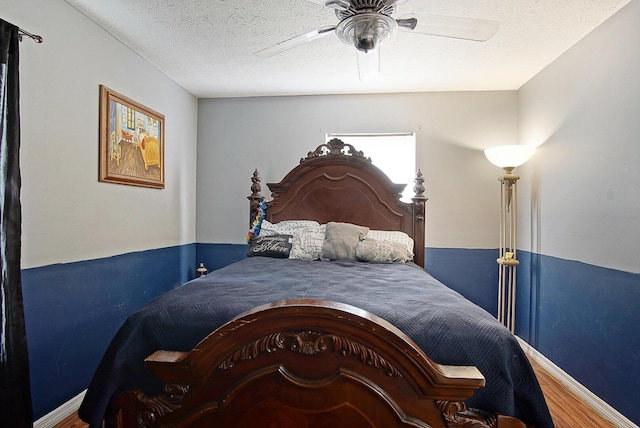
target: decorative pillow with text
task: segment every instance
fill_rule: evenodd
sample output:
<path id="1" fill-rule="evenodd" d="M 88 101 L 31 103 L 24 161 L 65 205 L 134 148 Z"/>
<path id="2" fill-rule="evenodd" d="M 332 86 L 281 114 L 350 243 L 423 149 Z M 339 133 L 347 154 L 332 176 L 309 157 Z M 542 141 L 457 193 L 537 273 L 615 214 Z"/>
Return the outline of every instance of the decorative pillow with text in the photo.
<path id="1" fill-rule="evenodd" d="M 292 235 L 270 235 L 266 236 L 262 236 L 252 237 L 249 243 L 249 249 L 247 253 L 247 257 L 258 256 L 281 258 L 288 258 L 292 247 Z"/>

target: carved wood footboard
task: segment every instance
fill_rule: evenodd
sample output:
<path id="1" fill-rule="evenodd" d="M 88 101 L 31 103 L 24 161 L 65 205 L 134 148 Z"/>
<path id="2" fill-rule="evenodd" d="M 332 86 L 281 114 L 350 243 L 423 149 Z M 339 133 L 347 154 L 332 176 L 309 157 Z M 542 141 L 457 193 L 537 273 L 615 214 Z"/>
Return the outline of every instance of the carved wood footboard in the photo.
<path id="1" fill-rule="evenodd" d="M 319 300 L 306 299 L 283 301 L 261 306 L 236 318 L 213 332 L 189 352 L 157 351 L 145 362 L 165 384 L 164 393 L 153 397 L 134 391 L 115 396 L 107 426 L 127 427 L 192 426 L 236 428 L 253 427 L 409 427 L 525 427 L 518 419 L 493 415 L 481 416 L 467 412 L 463 401 L 484 385 L 484 378 L 475 367 L 442 366 L 431 361 L 414 342 L 391 324 L 372 314 L 349 305 Z"/>

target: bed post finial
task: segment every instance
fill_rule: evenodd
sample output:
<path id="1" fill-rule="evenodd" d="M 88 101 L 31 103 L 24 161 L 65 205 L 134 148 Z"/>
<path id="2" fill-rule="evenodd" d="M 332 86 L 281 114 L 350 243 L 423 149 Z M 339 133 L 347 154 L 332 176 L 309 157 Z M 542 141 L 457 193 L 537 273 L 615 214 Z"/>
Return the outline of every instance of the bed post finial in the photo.
<path id="1" fill-rule="evenodd" d="M 260 203 L 263 198 L 261 194 L 261 178 L 257 169 L 255 169 L 251 179 L 252 183 L 251 188 L 251 195 L 246 198 L 250 201 L 250 206 L 249 227 L 251 228 L 253 224 L 253 221 L 257 215 Z"/>
<path id="2" fill-rule="evenodd" d="M 414 200 L 417 199 L 427 199 L 424 195 L 425 189 L 424 182 L 425 180 L 421 171 L 421 169 L 418 169 L 414 181 L 414 185 L 413 189 L 415 194 L 413 198 Z"/>

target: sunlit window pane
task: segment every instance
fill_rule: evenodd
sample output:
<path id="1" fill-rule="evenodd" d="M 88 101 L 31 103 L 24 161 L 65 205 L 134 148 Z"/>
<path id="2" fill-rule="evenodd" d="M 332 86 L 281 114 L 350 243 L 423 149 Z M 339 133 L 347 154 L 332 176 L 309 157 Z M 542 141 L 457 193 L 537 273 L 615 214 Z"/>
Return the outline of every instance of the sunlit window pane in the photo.
<path id="1" fill-rule="evenodd" d="M 363 152 L 366 157 L 370 157 L 374 165 L 386 173 L 393 182 L 407 185 L 400 199 L 408 203 L 414 195 L 413 186 L 416 170 L 416 142 L 415 133 L 402 133 L 400 134 L 327 134 L 326 141 L 337 138 Z"/>

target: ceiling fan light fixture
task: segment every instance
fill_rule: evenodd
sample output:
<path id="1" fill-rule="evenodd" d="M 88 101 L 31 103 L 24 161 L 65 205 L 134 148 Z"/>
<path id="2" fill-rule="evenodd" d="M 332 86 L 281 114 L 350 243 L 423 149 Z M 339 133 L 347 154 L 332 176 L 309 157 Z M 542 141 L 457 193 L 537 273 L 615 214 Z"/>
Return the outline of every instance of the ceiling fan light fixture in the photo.
<path id="1" fill-rule="evenodd" d="M 342 42 L 350 46 L 355 46 L 359 51 L 366 52 L 375 49 L 382 43 L 391 36 L 397 27 L 396 21 L 392 18 L 386 15 L 378 13 L 363 13 L 343 19 L 336 27 L 336 33 Z"/>
<path id="2" fill-rule="evenodd" d="M 379 46 L 378 39 L 378 35 L 374 32 L 367 32 L 361 34 L 354 39 L 354 44 L 356 48 L 360 51 L 367 52 Z"/>
<path id="3" fill-rule="evenodd" d="M 359 80 L 364 81 L 370 80 L 374 78 L 379 74 L 380 68 L 380 49 L 378 45 L 367 51 L 359 50 L 357 51 L 358 73 Z"/>
<path id="4" fill-rule="evenodd" d="M 354 46 L 357 50 L 358 71 L 359 79 L 363 81 L 368 80 L 374 77 L 379 73 L 380 65 L 380 44 L 390 37 L 397 28 L 397 23 L 392 17 L 376 12 L 364 12 L 348 17 L 339 22 L 336 28 L 336 33 L 341 41 L 349 46 Z"/>

